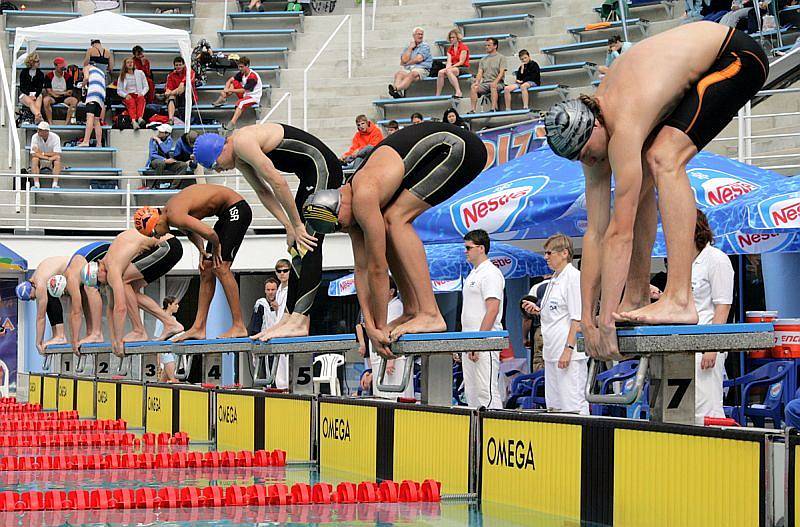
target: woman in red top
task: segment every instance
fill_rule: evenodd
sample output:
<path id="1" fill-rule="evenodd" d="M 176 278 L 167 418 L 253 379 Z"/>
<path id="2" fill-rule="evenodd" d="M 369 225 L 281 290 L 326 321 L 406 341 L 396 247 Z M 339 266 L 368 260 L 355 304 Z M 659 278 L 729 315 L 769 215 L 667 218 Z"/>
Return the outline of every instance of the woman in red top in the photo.
<path id="1" fill-rule="evenodd" d="M 153 103 L 155 92 L 154 81 L 149 60 L 144 55 L 143 47 L 137 45 L 133 47 L 132 52 L 135 68 L 142 71 L 145 75 L 149 88 L 145 98 L 147 104 Z"/>
<path id="2" fill-rule="evenodd" d="M 451 45 L 448 49 L 447 54 L 446 67 L 442 69 L 438 72 L 436 91 L 437 96 L 441 95 L 444 84 L 445 77 L 448 78 L 455 91 L 455 97 L 459 98 L 462 97 L 458 76 L 469 71 L 469 60 L 470 54 L 467 45 L 462 42 L 462 36 L 459 31 L 454 29 L 448 33 L 448 39 Z"/>

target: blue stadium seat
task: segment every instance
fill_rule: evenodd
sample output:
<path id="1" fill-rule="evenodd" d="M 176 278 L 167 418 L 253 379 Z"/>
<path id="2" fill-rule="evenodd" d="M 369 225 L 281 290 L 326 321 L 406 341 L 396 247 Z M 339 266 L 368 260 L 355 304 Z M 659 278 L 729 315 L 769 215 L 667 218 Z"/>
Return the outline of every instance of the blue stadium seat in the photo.
<path id="1" fill-rule="evenodd" d="M 487 8 L 498 8 L 534 4 L 541 4 L 549 8 L 551 4 L 551 0 L 473 0 L 472 4 L 475 9 L 478 16 L 483 17 L 483 10 Z"/>
<path id="2" fill-rule="evenodd" d="M 492 37 L 497 39 L 499 43 L 508 42 L 508 43 L 512 50 L 516 50 L 516 42 L 517 36 L 509 33 L 501 33 L 499 34 L 490 34 L 470 36 L 466 36 L 461 40 L 466 44 L 479 44 L 484 42 L 487 38 Z M 438 40 L 434 43 L 438 45 L 443 52 L 448 48 L 450 44 L 448 40 Z"/>
<path id="3" fill-rule="evenodd" d="M 409 97 L 394 99 L 395 98 L 380 99 L 372 102 L 378 109 L 385 114 L 385 108 L 388 106 L 395 106 L 412 105 L 432 103 L 443 103 L 447 102 L 452 103 L 453 99 L 453 95 L 439 95 L 441 96 L 429 95 L 431 96 Z"/>
<path id="4" fill-rule="evenodd" d="M 505 407 L 509 409 L 523 408 L 527 409 L 540 408 L 546 408 L 544 397 L 544 370 L 542 369 L 530 374 L 519 375 L 513 379 L 509 397 L 506 403 Z"/>
<path id="5" fill-rule="evenodd" d="M 284 11 L 265 11 L 239 12 L 229 13 L 228 16 L 232 21 L 241 20 L 290 19 L 298 24 L 301 32 L 304 30 L 304 16 L 302 12 L 290 11 L 282 10 Z"/>
<path id="6" fill-rule="evenodd" d="M 612 31 L 622 29 L 622 20 L 618 21 L 610 22 L 608 26 L 596 29 L 587 29 L 588 26 L 575 26 L 567 28 L 567 32 L 571 34 L 579 43 L 584 34 L 594 34 L 598 32 Z M 637 29 L 643 34 L 646 32 L 649 22 L 643 19 L 634 18 L 627 21 L 628 30 Z"/>
<path id="7" fill-rule="evenodd" d="M 294 29 L 231 29 L 227 30 L 221 30 L 217 32 L 223 43 L 224 43 L 225 38 L 236 37 L 257 37 L 261 38 L 274 37 L 289 37 L 291 41 L 291 47 L 295 47 L 297 31 Z"/>
<path id="8" fill-rule="evenodd" d="M 612 368 L 598 374 L 596 380 L 600 384 L 598 394 L 611 394 L 620 388 L 624 394 L 631 389 L 632 385 L 628 387 L 628 381 L 635 377 L 639 362 L 638 360 L 629 360 L 621 362 Z M 601 415 L 622 417 L 626 413 L 615 405 L 591 404 L 590 409 L 591 415 Z"/>
<path id="9" fill-rule="evenodd" d="M 790 369 L 794 367 L 794 361 L 772 361 L 751 372 L 735 379 L 724 381 L 723 387 L 738 388 L 740 405 L 732 407 L 726 407 L 726 415 L 735 419 L 741 426 L 746 426 L 748 417 L 758 427 L 764 427 L 766 418 L 771 418 L 774 427 L 781 428 L 785 381 Z M 751 403 L 751 390 L 758 386 L 768 387 L 767 393 L 762 403 Z"/>
<path id="10" fill-rule="evenodd" d="M 569 63 L 544 65 L 540 66 L 540 72 L 542 75 L 562 73 L 568 73 L 580 71 L 586 72 L 591 80 L 595 78 L 597 71 L 597 66 L 595 63 L 586 61 L 580 61 L 578 62 L 573 62 Z"/>
<path id="11" fill-rule="evenodd" d="M 461 28 L 465 31 L 467 27 L 472 26 L 489 24 L 494 23 L 509 23 L 520 22 L 525 24 L 531 32 L 533 30 L 534 16 L 530 14 L 516 14 L 512 15 L 505 15 L 464 19 L 454 21 L 454 25 Z"/>
<path id="12" fill-rule="evenodd" d="M 556 63 L 556 55 L 560 53 L 564 53 L 580 51 L 605 49 L 607 47 L 608 43 L 607 39 L 600 39 L 596 40 L 560 45 L 545 47 L 541 48 L 541 52 L 549 57 L 554 64 Z"/>

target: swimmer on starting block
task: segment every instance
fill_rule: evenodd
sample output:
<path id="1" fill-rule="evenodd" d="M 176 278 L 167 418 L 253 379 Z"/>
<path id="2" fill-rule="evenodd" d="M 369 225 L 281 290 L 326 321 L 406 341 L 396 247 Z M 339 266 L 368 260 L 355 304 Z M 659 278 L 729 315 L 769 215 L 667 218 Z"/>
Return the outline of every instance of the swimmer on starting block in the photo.
<path id="1" fill-rule="evenodd" d="M 584 163 L 588 225 L 583 241 L 582 278 L 582 330 L 590 356 L 604 358 L 619 358 L 615 321 L 631 321 L 648 324 L 697 324 L 698 318 L 691 291 L 691 272 L 694 249 L 695 198 L 686 175 L 686 164 L 730 122 L 740 108 L 758 92 L 768 76 L 768 62 L 762 47 L 744 32 L 706 21 L 682 25 L 639 42 L 615 61 L 594 95 L 555 104 L 544 117 L 548 143 L 557 155 Z M 660 299 L 651 305 L 649 295 L 650 258 L 657 227 L 656 189 L 665 234 L 669 263 L 667 287 Z M 615 183 L 613 213 L 610 212 L 612 172 Z M 600 319 L 593 318 L 600 300 Z"/>
<path id="2" fill-rule="evenodd" d="M 164 340 L 183 331 L 183 326 L 172 316 L 166 313 L 156 301 L 142 292 L 143 288 L 168 273 L 180 260 L 183 254 L 183 249 L 179 240 L 170 233 L 160 238 L 152 238 L 141 235 L 134 229 L 128 229 L 114 239 L 105 257 L 99 263 L 88 263 L 82 275 L 87 285 L 108 285 L 111 289 L 108 299 L 107 316 L 111 333 L 112 351 L 120 357 L 124 354 L 124 342 L 147 341 L 148 336 L 139 314 L 139 308 L 143 309 L 158 319 L 165 326 L 158 340 Z M 131 323 L 132 331 L 123 337 L 126 313 Z"/>
<path id="3" fill-rule="evenodd" d="M 196 184 L 182 190 L 168 200 L 163 209 L 143 206 L 134 213 L 134 226 L 141 235 L 160 237 L 166 235 L 171 227 L 184 231 L 200 253 L 199 269 L 201 278 L 196 319 L 192 327 L 187 331 L 171 340 L 176 341 L 205 339 L 207 318 L 215 287 L 215 277 L 220 280 L 231 312 L 232 326 L 217 338 L 247 337 L 248 333 L 240 307 L 238 286 L 231 270 L 231 266 L 252 220 L 252 210 L 242 196 L 233 190 L 223 186 L 210 184 Z M 217 216 L 218 220 L 212 228 L 200 221 L 208 216 Z"/>
<path id="4" fill-rule="evenodd" d="M 355 174 L 340 189 L 318 191 L 309 197 L 303 208 L 306 220 L 316 232 L 333 232 L 338 227 L 350 234 L 354 254 L 356 289 L 365 322 L 365 328 L 376 352 L 391 359 L 390 343 L 406 333 L 423 333 L 446 331 L 446 325 L 434 298 L 424 247 L 412 224 L 413 220 L 426 210 L 446 200 L 473 180 L 485 168 L 487 153 L 482 141 L 475 134 L 448 123 L 421 123 L 403 129 L 391 135 L 378 144 Z M 388 325 L 385 291 L 389 290 L 389 270 L 397 283 L 404 306 L 403 315 Z"/>
<path id="5" fill-rule="evenodd" d="M 70 308 L 68 321 L 70 330 L 70 340 L 74 353 L 79 353 L 80 347 L 86 343 L 104 342 L 102 326 L 102 299 L 98 291 L 94 288 L 84 286 L 81 280 L 81 271 L 87 263 L 100 261 L 106 254 L 110 246 L 109 242 L 96 241 L 77 250 L 70 259 L 64 274 L 66 278 L 66 288 L 65 292 L 70 298 Z M 86 319 L 87 333 L 84 338 L 79 340 L 82 327 L 82 317 Z"/>
<path id="6" fill-rule="evenodd" d="M 309 195 L 319 190 L 336 189 L 342 184 L 343 176 L 340 162 L 335 154 L 316 137 L 300 129 L 285 124 L 269 123 L 249 126 L 237 130 L 226 139 L 216 134 L 204 134 L 199 137 L 194 148 L 195 159 L 207 168 L 223 170 L 238 168 L 256 192 L 262 203 L 285 227 L 293 271 L 290 278 L 285 314 L 276 325 L 252 337 L 264 341 L 278 337 L 308 336 L 309 332 L 309 316 L 322 276 L 322 247 L 324 233 L 307 232 L 302 207 Z M 294 173 L 300 181 L 293 199 L 289 187 L 281 172 Z"/>
<path id="7" fill-rule="evenodd" d="M 63 310 L 60 300 L 49 294 L 47 287 L 47 283 L 50 277 L 56 275 L 63 275 L 68 263 L 68 256 L 54 256 L 43 259 L 39 264 L 30 279 L 19 284 L 15 291 L 18 299 L 22 301 L 35 300 L 37 309 L 36 328 L 36 337 L 35 344 L 39 353 L 43 354 L 46 346 L 66 343 L 63 321 Z M 52 327 L 52 338 L 43 344 L 45 329 L 45 313 Z"/>

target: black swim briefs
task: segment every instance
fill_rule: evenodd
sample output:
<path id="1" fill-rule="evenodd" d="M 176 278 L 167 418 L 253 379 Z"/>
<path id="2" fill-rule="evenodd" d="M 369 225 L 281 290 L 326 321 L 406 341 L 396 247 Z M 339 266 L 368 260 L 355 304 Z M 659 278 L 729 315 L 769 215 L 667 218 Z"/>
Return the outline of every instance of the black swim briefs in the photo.
<path id="1" fill-rule="evenodd" d="M 765 53 L 760 45 L 744 32 L 730 28 L 715 61 L 711 67 L 687 93 L 663 124 L 680 130 L 687 134 L 699 151 L 703 148 L 727 126 L 745 104 L 763 87 L 768 75 L 769 63 Z"/>
<path id="2" fill-rule="evenodd" d="M 167 274 L 182 258 L 183 252 L 182 244 L 175 236 L 167 240 L 160 243 L 154 248 L 140 255 L 131 262 L 140 272 L 145 280 L 148 284 Z"/>
<path id="3" fill-rule="evenodd" d="M 233 262 L 236 255 L 252 220 L 252 210 L 245 200 L 242 200 L 224 209 L 218 213 L 218 221 L 214 224 L 214 229 L 220 239 L 222 260 L 228 262 Z M 211 245 L 209 242 L 206 247 L 206 251 L 211 253 Z"/>

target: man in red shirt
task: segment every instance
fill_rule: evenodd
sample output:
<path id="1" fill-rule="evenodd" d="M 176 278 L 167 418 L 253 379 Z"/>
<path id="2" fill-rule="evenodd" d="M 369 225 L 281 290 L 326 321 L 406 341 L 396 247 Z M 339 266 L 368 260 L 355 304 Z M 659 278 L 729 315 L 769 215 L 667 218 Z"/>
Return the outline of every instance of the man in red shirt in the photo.
<path id="1" fill-rule="evenodd" d="M 185 92 L 186 70 L 184 59 L 178 56 L 173 59 L 174 70 L 168 74 L 164 93 L 167 104 L 168 112 L 168 124 L 173 125 L 176 109 L 179 109 L 179 115 L 181 115 L 185 106 Z M 193 94 L 192 99 L 194 105 L 197 101 L 197 91 L 195 85 L 195 78 L 194 71 L 189 71 Z"/>
<path id="2" fill-rule="evenodd" d="M 224 88 L 220 93 L 219 97 L 212 105 L 216 107 L 224 105 L 226 99 L 231 95 L 235 94 L 238 99 L 234 113 L 230 122 L 227 126 L 223 125 L 224 130 L 231 130 L 235 128 L 236 123 L 245 109 L 251 106 L 259 105 L 262 94 L 263 85 L 261 79 L 257 73 L 250 69 L 250 59 L 242 55 L 238 60 L 238 66 L 239 72 L 233 77 L 228 79 Z"/>
<path id="3" fill-rule="evenodd" d="M 52 123 L 52 104 L 64 103 L 67 107 L 66 124 L 70 124 L 79 100 L 73 96 L 73 80 L 66 70 L 67 63 L 65 59 L 61 57 L 56 57 L 53 62 L 55 67 L 54 70 L 46 74 L 45 89 L 45 95 L 43 99 L 44 110 L 47 121 Z"/>

